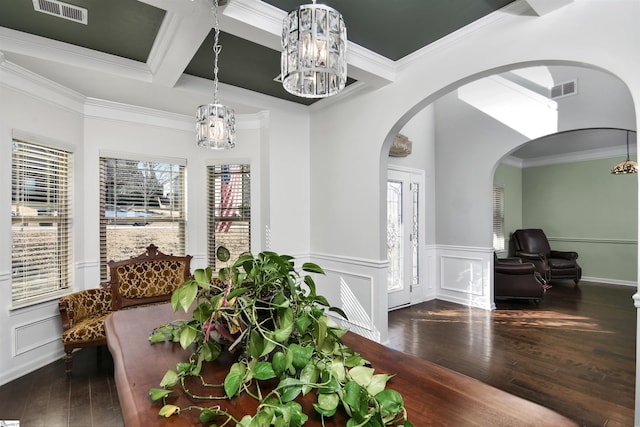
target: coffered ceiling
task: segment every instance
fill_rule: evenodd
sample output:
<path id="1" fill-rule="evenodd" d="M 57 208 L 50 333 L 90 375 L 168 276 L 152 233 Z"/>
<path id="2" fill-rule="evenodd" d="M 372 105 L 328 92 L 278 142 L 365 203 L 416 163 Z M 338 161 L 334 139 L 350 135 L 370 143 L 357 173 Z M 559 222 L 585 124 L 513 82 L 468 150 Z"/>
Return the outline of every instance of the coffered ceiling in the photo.
<path id="1" fill-rule="evenodd" d="M 86 17 L 86 24 L 36 11 L 36 5 L 47 10 L 56 9 L 56 0 L 3 0 L 0 4 L 0 41 L 0 49 L 8 59 L 45 75 L 52 73 L 56 80 L 75 89 L 89 90 L 56 66 L 72 62 L 97 61 L 93 66 L 100 72 L 138 72 L 146 75 L 140 78 L 166 87 L 170 87 L 195 77 L 213 80 L 213 21 L 210 0 L 66 0 L 62 6 L 68 5 Z M 509 4 L 514 0 L 319 0 L 342 12 L 348 29 L 349 49 L 349 84 L 360 81 L 379 86 L 390 79 L 394 63 Z M 281 24 L 286 12 L 311 1 L 293 0 L 223 0 L 221 8 L 221 46 L 219 78 L 221 83 L 301 104 L 309 104 L 315 101 L 289 95 L 275 79 L 279 74 L 280 60 L 279 39 Z M 44 58 L 48 63 L 36 63 Z M 352 66 L 353 61 L 361 64 Z"/>

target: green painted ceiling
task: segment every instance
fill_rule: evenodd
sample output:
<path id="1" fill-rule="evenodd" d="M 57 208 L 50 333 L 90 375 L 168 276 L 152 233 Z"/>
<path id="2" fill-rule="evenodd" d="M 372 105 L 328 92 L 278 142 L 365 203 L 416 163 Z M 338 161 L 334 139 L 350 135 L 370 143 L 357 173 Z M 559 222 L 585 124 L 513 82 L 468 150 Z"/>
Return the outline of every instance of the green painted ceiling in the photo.
<path id="1" fill-rule="evenodd" d="M 325 4 L 332 6 L 344 15 L 349 41 L 390 59 L 396 61 L 488 14 L 509 4 L 514 0 L 326 0 Z M 65 3 L 88 9 L 89 23 L 85 25 L 33 11 L 33 0 L 1 0 L 0 5 L 0 26 L 27 33 L 146 63 L 165 14 L 165 10 L 134 0 L 69 0 Z M 279 74 L 280 55 L 277 51 L 226 33 L 221 33 L 220 40 L 222 47 L 219 75 L 220 82 L 307 105 L 315 101 L 289 95 L 274 78 Z M 212 33 L 211 31 L 185 69 L 186 74 L 213 79 Z M 263 1 L 284 11 L 294 10 L 298 5 L 312 2 L 296 0 L 265 0 Z"/>

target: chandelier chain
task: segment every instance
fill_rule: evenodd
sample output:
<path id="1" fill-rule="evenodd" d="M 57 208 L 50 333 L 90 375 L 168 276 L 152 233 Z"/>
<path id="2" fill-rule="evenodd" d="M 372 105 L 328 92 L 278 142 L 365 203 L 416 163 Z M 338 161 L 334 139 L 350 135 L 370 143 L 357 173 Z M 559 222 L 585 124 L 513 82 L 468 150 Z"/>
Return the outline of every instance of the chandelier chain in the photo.
<path id="1" fill-rule="evenodd" d="M 218 7 L 219 5 L 218 0 L 213 0 L 214 27 L 214 42 L 213 46 L 214 58 L 214 65 L 213 69 L 214 75 L 214 94 L 213 98 L 214 104 L 218 103 L 217 97 L 218 89 L 218 73 L 219 69 L 218 64 L 218 58 L 221 51 L 222 47 L 219 43 L 219 22 Z"/>

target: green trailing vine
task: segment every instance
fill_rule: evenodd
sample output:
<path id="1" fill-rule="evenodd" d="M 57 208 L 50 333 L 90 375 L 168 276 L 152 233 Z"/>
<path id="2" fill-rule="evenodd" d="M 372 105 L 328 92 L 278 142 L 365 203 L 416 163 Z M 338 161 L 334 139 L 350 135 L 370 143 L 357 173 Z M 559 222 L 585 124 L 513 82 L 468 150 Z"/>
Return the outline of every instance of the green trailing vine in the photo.
<path id="1" fill-rule="evenodd" d="M 318 294 L 311 273 L 324 274 L 322 268 L 312 263 L 304 263 L 300 272 L 295 269 L 292 257 L 271 252 L 263 252 L 255 256 L 248 254 L 242 255 L 229 266 L 221 269 L 216 280 L 210 268 L 196 270 L 193 279 L 184 282 L 172 295 L 171 303 L 174 311 L 181 309 L 189 311 L 195 302 L 192 319 L 174 322 L 157 327 L 149 337 L 151 343 L 169 341 L 178 342 L 185 349 L 193 346 L 194 350 L 188 360 L 167 371 L 158 387 L 150 390 L 150 399 L 163 403 L 158 415 L 169 417 L 188 411 L 199 411 L 199 420 L 212 426 L 261 427 L 295 427 L 304 425 L 309 417 L 295 399 L 310 393 L 314 395 L 313 409 L 320 415 L 323 424 L 341 409 L 348 415 L 347 427 L 413 426 L 408 420 L 402 397 L 397 391 L 386 387 L 391 375 L 376 372 L 362 356 L 342 343 L 341 337 L 345 332 L 326 315 L 327 309 L 347 319 L 345 313 L 337 307 L 331 307 L 326 298 Z M 237 356 L 222 384 L 208 384 L 201 374 L 203 363 L 215 361 L 225 350 Z M 224 408 L 224 402 L 243 393 L 252 396 L 258 403 L 256 412 L 237 419 Z M 178 392 L 186 393 L 193 402 L 216 403 L 211 405 L 181 407 L 168 403 L 169 397 Z M 198 378 L 204 387 L 213 391 L 206 395 L 195 394 L 188 388 L 187 378 Z M 228 251 L 218 248 L 217 257 L 226 262 L 229 258 Z"/>

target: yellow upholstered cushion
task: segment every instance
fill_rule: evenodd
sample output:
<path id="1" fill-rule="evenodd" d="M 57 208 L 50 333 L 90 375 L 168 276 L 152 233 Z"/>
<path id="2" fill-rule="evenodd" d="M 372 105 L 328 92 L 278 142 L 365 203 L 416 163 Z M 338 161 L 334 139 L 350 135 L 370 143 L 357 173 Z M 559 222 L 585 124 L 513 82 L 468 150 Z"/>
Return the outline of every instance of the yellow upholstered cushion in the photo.
<path id="1" fill-rule="evenodd" d="M 169 295 L 179 286 L 184 282 L 186 263 L 180 260 L 158 260 L 156 261 L 149 261 L 120 265 L 116 270 L 119 292 L 122 297 L 131 299 L 158 296 Z"/>
<path id="2" fill-rule="evenodd" d="M 97 315 L 99 316 L 85 318 L 77 323 L 69 329 L 64 331 L 62 335 L 62 340 L 64 344 L 85 343 L 93 341 L 104 340 L 105 338 L 105 333 L 104 324 L 107 314 Z"/>

